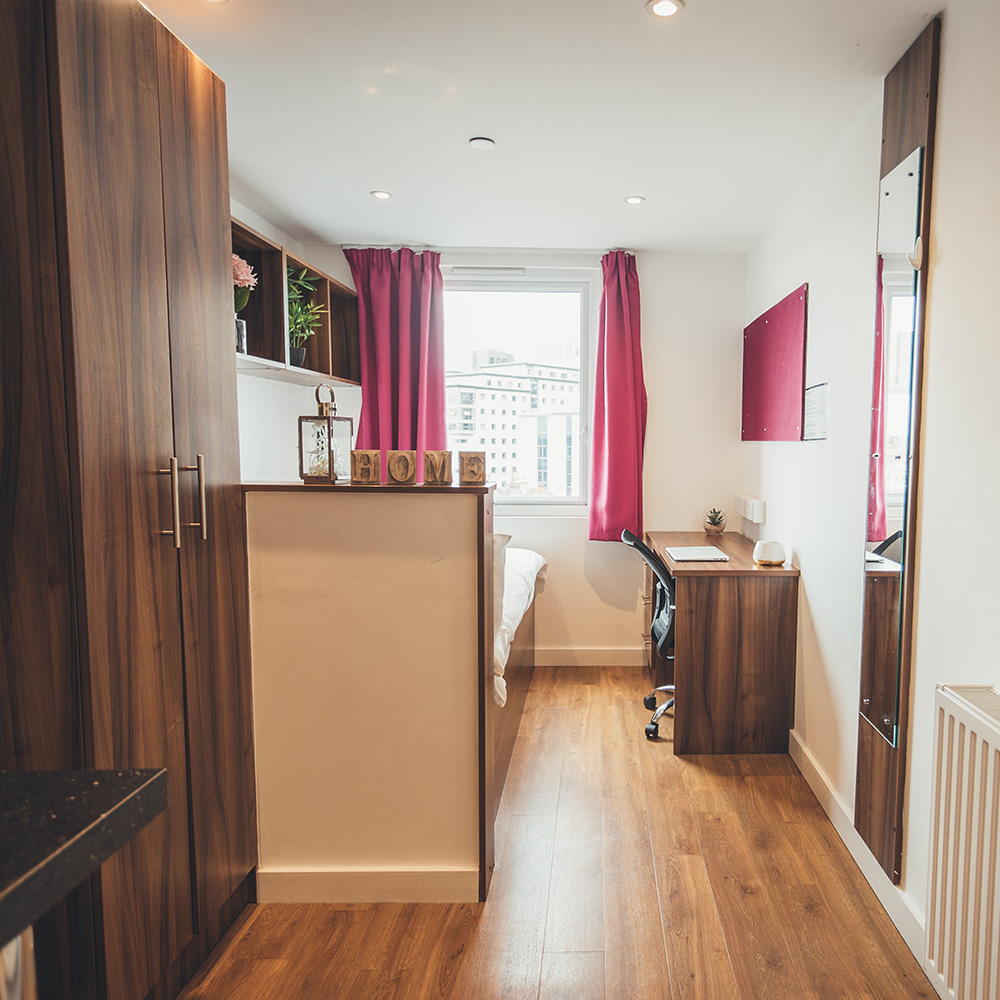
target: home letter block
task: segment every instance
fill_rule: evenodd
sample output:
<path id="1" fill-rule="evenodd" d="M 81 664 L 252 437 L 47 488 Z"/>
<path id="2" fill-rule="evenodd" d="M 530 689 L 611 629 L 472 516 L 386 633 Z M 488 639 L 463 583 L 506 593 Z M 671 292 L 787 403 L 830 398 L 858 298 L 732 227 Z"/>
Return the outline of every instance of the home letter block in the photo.
<path id="1" fill-rule="evenodd" d="M 393 485 L 414 485 L 416 480 L 416 451 L 410 450 L 389 450 L 387 456 L 388 484 Z"/>
<path id="2" fill-rule="evenodd" d="M 484 485 L 486 480 L 485 452 L 459 452 L 460 466 L 460 485 Z"/>
<path id="3" fill-rule="evenodd" d="M 351 482 L 355 485 L 381 485 L 381 453 L 377 450 L 351 450 Z"/>
<path id="4" fill-rule="evenodd" d="M 425 485 L 451 485 L 453 481 L 452 468 L 452 455 L 450 451 L 442 451 L 430 450 L 424 452 L 424 472 L 423 481 Z"/>

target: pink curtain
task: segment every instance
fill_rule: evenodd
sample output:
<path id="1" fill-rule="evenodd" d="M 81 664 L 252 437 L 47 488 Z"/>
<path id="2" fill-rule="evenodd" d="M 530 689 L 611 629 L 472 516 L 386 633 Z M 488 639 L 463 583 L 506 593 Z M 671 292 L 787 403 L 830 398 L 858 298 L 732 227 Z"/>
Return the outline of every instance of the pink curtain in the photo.
<path id="1" fill-rule="evenodd" d="M 591 489 L 589 516 L 589 538 L 596 540 L 620 540 L 622 529 L 627 528 L 642 537 L 642 471 L 647 405 L 642 371 L 639 288 L 635 258 L 622 251 L 613 251 L 602 257 L 603 284 L 596 363 Z"/>
<path id="2" fill-rule="evenodd" d="M 395 252 L 385 249 L 345 249 L 358 293 L 362 402 L 356 447 L 360 449 L 380 449 L 383 453 L 382 469 L 385 477 L 385 451 L 390 449 L 417 450 L 418 480 L 423 466 L 423 451 L 446 449 L 443 319 L 443 280 L 439 264 L 440 254 L 427 251 L 417 255 L 407 247 Z"/>
<path id="3" fill-rule="evenodd" d="M 867 538 L 870 543 L 884 540 L 887 534 L 884 469 L 885 429 L 885 346 L 883 286 L 883 257 L 879 254 L 877 266 L 877 288 L 871 417 L 869 477 L 868 482 Z"/>

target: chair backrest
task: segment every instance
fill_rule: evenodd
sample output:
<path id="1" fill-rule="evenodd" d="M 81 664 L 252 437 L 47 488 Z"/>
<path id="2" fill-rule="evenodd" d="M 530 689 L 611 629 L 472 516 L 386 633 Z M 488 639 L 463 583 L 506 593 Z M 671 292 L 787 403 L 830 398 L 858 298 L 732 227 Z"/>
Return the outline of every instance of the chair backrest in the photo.
<path id="1" fill-rule="evenodd" d="M 654 551 L 627 529 L 622 530 L 621 540 L 635 549 L 651 568 L 658 580 L 659 599 L 654 610 L 654 620 L 653 624 L 660 635 L 658 644 L 661 654 L 665 654 L 666 649 L 672 636 L 673 617 L 675 601 L 673 580 L 664 564 Z"/>
<path id="2" fill-rule="evenodd" d="M 873 549 L 873 554 L 878 555 L 884 555 L 889 559 L 898 562 L 902 562 L 902 530 L 897 530 Z"/>
<path id="3" fill-rule="evenodd" d="M 655 552 L 651 549 L 633 533 L 627 529 L 623 529 L 621 537 L 622 542 L 633 547 L 647 563 L 671 597 L 671 603 L 673 603 L 673 581 L 665 565 Z"/>

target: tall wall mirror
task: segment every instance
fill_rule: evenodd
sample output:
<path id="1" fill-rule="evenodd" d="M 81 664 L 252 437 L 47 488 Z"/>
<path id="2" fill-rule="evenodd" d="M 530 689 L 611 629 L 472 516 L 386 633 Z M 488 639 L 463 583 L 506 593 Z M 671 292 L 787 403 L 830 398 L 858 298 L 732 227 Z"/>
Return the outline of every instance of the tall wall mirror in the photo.
<path id="1" fill-rule="evenodd" d="M 903 811 L 914 586 L 918 554 L 915 549 L 922 378 L 923 332 L 930 235 L 929 226 L 940 19 L 933 20 L 886 78 L 884 84 L 874 334 L 866 536 L 857 556 L 864 581 L 855 826 L 884 870 L 896 884 L 901 881 Z"/>
<path id="2" fill-rule="evenodd" d="M 902 576 L 906 559 L 904 531 L 912 440 L 913 352 L 915 334 L 921 166 L 922 148 L 916 149 L 883 178 L 880 189 L 876 291 L 876 320 L 872 374 L 871 434 L 864 561 L 865 576 L 861 674 L 861 715 L 892 747 L 898 744 Z"/>

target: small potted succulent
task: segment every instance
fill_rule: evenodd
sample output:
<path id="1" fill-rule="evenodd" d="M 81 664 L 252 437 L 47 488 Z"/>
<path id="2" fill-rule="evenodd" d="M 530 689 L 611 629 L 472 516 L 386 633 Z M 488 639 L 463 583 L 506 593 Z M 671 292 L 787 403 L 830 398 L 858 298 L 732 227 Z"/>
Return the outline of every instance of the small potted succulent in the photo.
<path id="1" fill-rule="evenodd" d="M 296 367 L 302 367 L 305 360 L 306 342 L 316 331 L 322 320 L 322 315 L 328 311 L 321 303 L 312 300 L 311 295 L 315 290 L 319 279 L 312 276 L 304 269 L 298 270 L 289 266 L 287 274 L 288 314 L 288 331 L 290 351 L 290 363 Z"/>
<path id="2" fill-rule="evenodd" d="M 704 528 L 705 532 L 710 535 L 720 535 L 724 532 L 726 524 L 726 514 L 717 508 L 713 508 L 707 513 Z"/>

